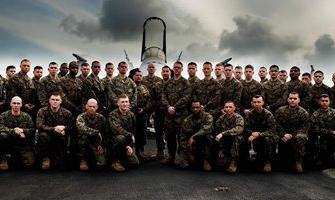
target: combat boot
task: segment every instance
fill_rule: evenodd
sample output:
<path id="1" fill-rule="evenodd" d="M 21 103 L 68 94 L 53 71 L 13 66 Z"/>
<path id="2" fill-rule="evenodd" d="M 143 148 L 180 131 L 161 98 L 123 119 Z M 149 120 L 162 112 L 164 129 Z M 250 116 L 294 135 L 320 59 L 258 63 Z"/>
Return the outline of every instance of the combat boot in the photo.
<path id="1" fill-rule="evenodd" d="M 262 172 L 269 173 L 272 171 L 272 167 L 270 162 L 268 161 L 266 162 L 265 162 L 263 170 L 264 171 Z"/>
<path id="2" fill-rule="evenodd" d="M 47 157 L 43 159 L 42 164 L 42 170 L 49 170 L 50 168 L 50 159 Z"/>
<path id="3" fill-rule="evenodd" d="M 204 160 L 203 166 L 203 170 L 206 171 L 212 171 L 212 167 L 210 163 L 206 160 Z"/>
<path id="4" fill-rule="evenodd" d="M 175 158 L 174 158 L 170 156 L 169 156 L 163 160 L 160 161 L 161 164 L 168 165 L 173 165 L 174 163 Z"/>
<path id="5" fill-rule="evenodd" d="M 231 161 L 231 162 L 227 170 L 229 173 L 235 173 L 237 169 L 237 165 L 235 161 Z"/>
<path id="6" fill-rule="evenodd" d="M 116 161 L 112 161 L 111 168 L 113 171 L 118 172 L 124 172 L 125 170 L 125 169 L 118 160 Z"/>
<path id="7" fill-rule="evenodd" d="M 80 161 L 80 167 L 79 165 L 80 171 L 87 171 L 89 168 L 86 160 L 82 159 Z"/>
<path id="8" fill-rule="evenodd" d="M 8 164 L 7 159 L 2 159 L 0 163 L 0 170 L 5 171 L 9 169 L 9 168 Z"/>
<path id="9" fill-rule="evenodd" d="M 303 171 L 302 162 L 300 161 L 296 161 L 295 164 L 295 169 L 296 173 L 303 173 Z"/>

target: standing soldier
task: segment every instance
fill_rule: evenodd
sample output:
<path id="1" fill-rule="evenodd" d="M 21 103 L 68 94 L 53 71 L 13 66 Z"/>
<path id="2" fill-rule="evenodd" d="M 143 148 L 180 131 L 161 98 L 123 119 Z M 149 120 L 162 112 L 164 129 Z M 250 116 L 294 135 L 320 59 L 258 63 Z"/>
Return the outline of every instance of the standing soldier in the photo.
<path id="1" fill-rule="evenodd" d="M 121 94 L 125 94 L 129 97 L 131 109 L 135 108 L 137 103 L 137 92 L 136 85 L 133 80 L 132 80 L 126 75 L 128 68 L 128 66 L 126 62 L 122 61 L 118 64 L 118 68 L 119 74 L 115 77 L 114 77 L 110 83 L 107 88 L 109 110 L 111 111 L 117 108 L 118 98 Z"/>
<path id="2" fill-rule="evenodd" d="M 233 101 L 236 107 L 239 111 L 241 101 L 242 89 L 242 83 L 237 80 L 233 77 L 233 66 L 230 64 L 226 64 L 224 67 L 224 71 L 226 79 L 224 81 L 222 85 L 222 89 L 221 104 L 219 105 L 224 105 L 225 102 L 229 101 Z"/>
<path id="3" fill-rule="evenodd" d="M 61 79 L 61 84 L 62 90 L 64 94 L 64 98 L 65 98 L 68 104 L 63 106 L 70 111 L 72 111 L 71 112 L 75 118 L 81 113 L 82 107 L 82 81 L 78 78 L 76 76 L 78 72 L 78 65 L 76 61 L 73 61 L 69 63 L 69 73 L 63 77 Z"/>
<path id="4" fill-rule="evenodd" d="M 285 70 L 280 70 L 278 75 L 278 79 L 284 83 L 286 83 L 288 78 L 287 71 Z M 300 70 L 299 68 L 299 72 L 300 74 Z"/>
<path id="5" fill-rule="evenodd" d="M 106 62 L 105 68 L 106 76 L 102 79 L 104 83 L 105 87 L 106 88 L 109 83 L 113 78 L 114 67 L 113 63 L 109 62 L 107 64 Z"/>
<path id="6" fill-rule="evenodd" d="M 260 79 L 260 83 L 262 84 L 268 81 L 267 74 L 268 74 L 267 69 L 267 68 L 263 66 L 259 68 L 259 70 L 258 74 Z"/>
<path id="7" fill-rule="evenodd" d="M 290 92 L 288 99 L 288 105 L 280 107 L 275 114 L 275 118 L 277 122 L 277 132 L 280 138 L 279 147 L 280 154 L 282 155 L 283 148 L 289 148 L 289 153 L 294 153 L 295 163 L 295 169 L 297 173 L 302 173 L 303 169 L 302 164 L 305 152 L 305 144 L 307 141 L 307 133 L 309 126 L 309 116 L 307 111 L 298 105 L 300 101 L 299 94 L 296 92 Z"/>
<path id="8" fill-rule="evenodd" d="M 32 80 L 27 75 L 30 70 L 30 68 L 31 64 L 29 60 L 25 59 L 23 59 L 20 64 L 20 72 L 19 72 L 13 76 L 13 78 L 9 80 L 8 85 L 8 99 L 12 99 L 14 96 L 18 96 L 22 98 L 22 110 L 28 113 L 29 114 L 34 114 L 34 108 L 36 103 L 37 102 L 33 101 L 37 99 L 33 97 L 36 95 L 36 91 L 33 84 Z"/>
<path id="9" fill-rule="evenodd" d="M 253 96 L 257 95 L 261 95 L 262 90 L 262 86 L 260 83 L 253 79 L 254 69 L 255 68 L 251 65 L 246 65 L 244 70 L 245 80 L 243 80 L 241 81 L 243 89 L 242 88 L 241 103 L 241 113 L 244 117 L 252 107 L 251 103 L 252 101 Z"/>
<path id="10" fill-rule="evenodd" d="M 155 134 L 156 136 L 156 141 L 157 149 L 156 158 L 161 159 L 165 158 L 164 157 L 164 147 L 163 132 L 164 114 L 164 110 L 161 106 L 161 99 L 162 93 L 163 81 L 160 77 L 156 76 L 155 77 L 156 67 L 153 63 L 149 63 L 147 67 L 148 75 L 143 77 L 143 83 L 149 91 L 149 92 L 151 99 L 151 112 L 148 113 L 148 117 L 150 117 L 150 114 L 153 112 Z M 164 66 L 162 69 L 162 77 L 166 79 L 166 81 L 169 79 L 170 69 L 167 65 L 167 67 Z"/>
<path id="11" fill-rule="evenodd" d="M 203 110 L 199 101 L 193 99 L 191 110 L 192 110 L 192 114 L 188 116 L 183 120 L 180 138 L 180 159 L 176 159 L 176 165 L 182 168 L 186 168 L 193 162 L 197 161 L 202 162 L 203 170 L 208 171 L 212 170 L 210 163 L 211 157 L 210 159 L 211 139 L 211 133 L 213 129 L 213 117 L 208 113 Z"/>
<path id="12" fill-rule="evenodd" d="M 91 67 L 92 73 L 83 81 L 82 92 L 83 95 L 82 100 L 83 105 L 85 105 L 88 100 L 88 99 L 95 98 L 98 103 L 98 111 L 100 114 L 107 115 L 107 101 L 105 87 L 102 80 L 98 76 L 100 72 L 101 68 L 100 62 L 98 61 L 93 61 Z"/>
<path id="13" fill-rule="evenodd" d="M 95 159 L 94 162 L 97 166 L 105 166 L 105 161 L 104 148 L 107 143 L 106 132 L 106 120 L 104 116 L 96 112 L 98 108 L 98 102 L 94 99 L 89 99 L 85 106 L 86 111 L 78 116 L 76 120 L 76 125 L 78 132 L 78 145 L 79 151 L 80 167 L 79 167 L 81 171 L 86 171 L 89 169 L 88 164 L 88 157 L 93 154 Z"/>
<path id="14" fill-rule="evenodd" d="M 242 78 L 243 72 L 241 71 L 243 71 L 241 66 L 236 66 L 234 70 L 234 78 L 239 81 L 240 81 L 244 80 Z"/>
<path id="15" fill-rule="evenodd" d="M 270 80 L 263 83 L 263 88 L 262 95 L 264 99 L 267 110 L 271 111 L 273 113 L 281 106 L 285 105 L 286 104 L 287 94 L 288 94 L 287 90 L 287 86 L 286 84 L 281 82 L 278 78 L 279 67 L 276 65 L 272 65 L 270 68 L 270 74 L 271 78 Z"/>
<path id="16" fill-rule="evenodd" d="M 183 70 L 183 64 L 179 61 L 175 62 L 173 67 L 174 77 L 170 79 L 167 83 L 164 84 L 163 88 L 162 101 L 162 105 L 166 110 L 165 120 L 164 124 L 168 151 L 169 155 L 166 159 L 161 161 L 162 164 L 172 164 L 174 163 L 177 145 L 177 138 L 179 138 L 181 127 L 182 122 L 188 114 L 188 108 L 191 91 L 190 85 L 186 79 L 182 77 L 181 73 Z"/>
<path id="17" fill-rule="evenodd" d="M 83 83 L 85 79 L 86 80 L 89 75 L 90 71 L 90 67 L 88 63 L 85 62 L 81 64 L 80 69 L 81 73 L 78 77 Z"/>
<path id="18" fill-rule="evenodd" d="M 67 63 L 62 63 L 60 66 L 60 71 L 57 76 L 59 77 L 57 78 L 61 78 L 67 75 L 69 71 L 69 68 Z"/>
<path id="19" fill-rule="evenodd" d="M 275 152 L 276 145 L 278 141 L 278 137 L 276 134 L 276 124 L 275 119 L 272 113 L 263 107 L 264 103 L 263 97 L 259 95 L 255 95 L 252 99 L 252 105 L 253 109 L 248 113 L 246 117 L 245 132 L 245 138 L 249 143 L 253 145 L 254 151 L 258 153 L 260 161 L 264 163 L 263 171 L 267 173 L 272 171 L 271 162 Z"/>
<path id="20" fill-rule="evenodd" d="M 5 111 L 7 106 L 7 88 L 6 79 L 4 78 L 0 75 L 0 111 L 1 113 Z"/>
<path id="21" fill-rule="evenodd" d="M 112 141 L 107 147 L 111 153 L 111 169 L 117 172 L 121 172 L 125 171 L 125 167 L 134 168 L 138 167 L 139 161 L 137 157 L 134 152 L 133 147 L 135 141 L 134 137 L 135 133 L 136 125 L 135 115 L 130 111 L 130 107 L 129 98 L 124 93 L 118 97 L 118 108 L 113 111 L 109 114 L 109 119 L 108 119 L 111 135 L 112 133 Z"/>
<path id="22" fill-rule="evenodd" d="M 61 165 L 61 167 L 65 166 L 65 162 L 66 154 L 70 144 L 69 145 L 70 138 L 73 134 L 74 120 L 72 116 L 71 112 L 60 106 L 62 102 L 61 94 L 57 92 L 53 92 L 50 96 L 49 101 L 49 106 L 44 107 L 39 110 L 37 116 L 36 122 L 36 126 L 38 130 L 38 153 L 42 160 L 42 169 L 46 170 L 50 169 L 50 159 L 55 162 L 55 166 Z"/>
<path id="23" fill-rule="evenodd" d="M 215 70 L 216 80 L 218 81 L 221 86 L 222 86 L 225 79 L 224 68 L 224 67 L 223 63 L 218 63 L 217 65 L 216 63 Z"/>
<path id="24" fill-rule="evenodd" d="M 43 68 L 40 66 L 35 66 L 33 72 L 33 76 L 32 81 L 35 89 L 34 96 L 35 100 L 33 101 L 36 102 L 33 114 L 31 115 L 35 124 L 36 121 L 36 115 L 38 111 L 41 107 L 41 105 L 40 100 L 38 96 L 38 92 L 40 91 L 40 82 L 41 78 L 43 75 Z"/>
<path id="25" fill-rule="evenodd" d="M 215 138 L 217 149 L 215 149 L 215 152 L 218 153 L 217 158 L 217 164 L 221 164 L 220 161 L 223 160 L 229 160 L 226 158 L 230 158 L 230 164 L 227 171 L 231 173 L 235 173 L 237 169 L 237 163 L 239 156 L 240 145 L 242 140 L 241 136 L 243 132 L 244 128 L 244 120 L 242 116 L 235 112 L 236 107 L 233 101 L 229 101 L 225 103 L 223 110 L 225 111 L 215 123 Z"/>
<path id="26" fill-rule="evenodd" d="M 8 164 L 6 159 L 5 154 L 12 153 L 18 153 L 23 162 L 25 167 L 31 167 L 35 161 L 33 152 L 34 130 L 33 123 L 31 118 L 28 114 L 21 111 L 22 101 L 20 97 L 16 96 L 12 98 L 10 105 L 12 109 L 5 112 L 0 115 L 0 157 L 1 161 L 0 166 L 0 170 L 8 170 Z"/>
<path id="27" fill-rule="evenodd" d="M 305 84 L 310 88 L 312 85 L 312 83 L 311 74 L 307 72 L 306 72 L 302 74 L 302 82 Z"/>
<path id="28" fill-rule="evenodd" d="M 164 83 L 166 83 L 172 76 L 171 70 L 169 66 L 166 65 L 162 67 L 161 74 L 163 82 Z"/>
<path id="29" fill-rule="evenodd" d="M 203 110 L 207 112 L 213 116 L 215 121 L 220 115 L 220 104 L 221 92 L 220 94 L 221 89 L 220 84 L 211 76 L 212 70 L 213 72 L 212 63 L 208 62 L 204 62 L 203 67 L 204 79 L 197 81 L 194 85 L 192 89 L 192 100 L 196 99 L 200 101 L 201 106 Z"/>
<path id="30" fill-rule="evenodd" d="M 320 107 L 317 111 L 315 111 L 311 117 L 311 125 L 317 136 L 319 136 L 320 154 L 320 158 L 325 167 L 335 167 L 329 165 L 335 163 L 335 109 L 329 107 L 330 105 L 330 97 L 326 94 L 322 94 L 319 99 Z"/>
<path id="31" fill-rule="evenodd" d="M 200 80 L 196 75 L 197 69 L 197 64 L 195 62 L 192 62 L 188 63 L 188 73 L 189 77 L 188 80 L 192 88 L 194 85 L 194 84 Z"/>
<path id="32" fill-rule="evenodd" d="M 324 78 L 324 74 L 322 71 L 318 70 L 314 72 L 313 78 L 315 83 L 311 88 L 312 97 L 311 104 L 311 108 L 310 112 L 312 113 L 318 109 L 319 107 L 319 99 L 321 95 L 322 94 L 326 94 L 330 96 L 331 96 L 331 88 L 323 83 Z"/>
<path id="33" fill-rule="evenodd" d="M 10 65 L 6 67 L 6 80 L 8 81 L 12 79 L 16 72 L 16 67 L 12 65 Z"/>
<path id="34" fill-rule="evenodd" d="M 290 69 L 290 77 L 291 79 L 288 83 L 287 81 L 288 93 L 293 92 L 293 91 L 298 93 L 301 98 L 300 106 L 304 108 L 304 109 L 308 111 L 309 109 L 311 99 L 311 95 L 310 88 L 300 80 L 299 79 L 300 74 L 300 70 L 298 67 L 294 66 Z"/>

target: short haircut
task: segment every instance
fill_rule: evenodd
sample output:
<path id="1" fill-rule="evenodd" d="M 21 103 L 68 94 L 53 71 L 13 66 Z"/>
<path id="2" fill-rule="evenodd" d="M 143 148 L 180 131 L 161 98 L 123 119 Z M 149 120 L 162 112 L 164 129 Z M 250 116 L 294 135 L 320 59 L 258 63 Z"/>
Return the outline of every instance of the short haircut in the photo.
<path id="1" fill-rule="evenodd" d="M 225 64 L 224 67 L 225 68 L 229 67 L 233 69 L 233 65 L 229 63 L 227 64 Z"/>
<path id="2" fill-rule="evenodd" d="M 68 64 L 66 63 L 62 63 L 60 66 L 60 68 L 63 68 L 68 66 Z"/>
<path id="3" fill-rule="evenodd" d="M 86 62 L 85 62 L 81 64 L 81 67 L 85 66 L 89 66 L 90 65 Z"/>
<path id="4" fill-rule="evenodd" d="M 221 62 L 219 63 L 217 63 L 216 66 L 223 66 L 225 65 Z"/>
<path id="5" fill-rule="evenodd" d="M 35 66 L 33 71 L 37 70 L 41 70 L 42 68 L 42 70 L 44 69 L 40 66 Z"/>
<path id="6" fill-rule="evenodd" d="M 290 95 L 298 95 L 299 99 L 300 97 L 300 96 L 298 92 L 293 91 L 288 94 Z"/>
<path id="7" fill-rule="evenodd" d="M 175 65 L 176 64 L 180 64 L 183 68 L 183 63 L 179 61 L 177 61 L 173 64 Z"/>
<path id="8" fill-rule="evenodd" d="M 53 91 L 49 96 L 49 100 L 51 96 L 61 96 L 62 97 L 60 90 L 57 90 Z"/>
<path id="9" fill-rule="evenodd" d="M 161 68 L 163 69 L 165 68 L 171 70 L 171 68 L 167 65 L 166 65 Z"/>
<path id="10" fill-rule="evenodd" d="M 6 67 L 6 72 L 10 70 L 11 69 L 16 69 L 16 67 L 14 65 L 10 65 Z"/>
<path id="11" fill-rule="evenodd" d="M 235 66 L 235 69 L 241 69 L 242 71 L 242 67 L 240 66 Z"/>
<path id="12" fill-rule="evenodd" d="M 91 66 L 93 66 L 95 64 L 100 63 L 100 62 L 96 60 L 94 61 L 93 61 Z"/>
<path id="13" fill-rule="evenodd" d="M 70 67 L 68 68 L 70 68 L 74 66 L 78 66 L 77 61 L 73 61 L 71 62 L 70 62 L 68 66 Z"/>
<path id="14" fill-rule="evenodd" d="M 301 75 L 303 76 L 309 76 L 307 77 L 311 78 L 311 74 L 307 72 L 306 72 Z"/>
<path id="15" fill-rule="evenodd" d="M 321 94 L 319 98 L 319 99 L 324 98 L 330 98 L 328 94 Z"/>
<path id="16" fill-rule="evenodd" d="M 314 72 L 314 75 L 317 73 L 324 75 L 324 73 L 320 70 L 318 70 Z"/>
<path id="17" fill-rule="evenodd" d="M 235 107 L 236 106 L 234 102 L 230 100 L 229 100 L 225 102 L 224 105 L 228 103 L 232 103 Z"/>
<path id="18" fill-rule="evenodd" d="M 267 68 L 263 66 L 262 66 L 258 69 L 263 69 L 267 70 Z"/>
<path id="19" fill-rule="evenodd" d="M 191 65 L 197 66 L 198 65 L 194 62 L 190 62 L 189 61 L 188 66 Z"/>
<path id="20" fill-rule="evenodd" d="M 113 63 L 109 62 L 105 64 L 105 68 L 106 67 L 110 65 L 113 66 Z"/>
<path id="21" fill-rule="evenodd" d="M 262 95 L 255 95 L 252 97 L 252 99 L 257 98 L 255 99 L 259 98 L 262 98 L 263 101 L 264 99 Z"/>
<path id="22" fill-rule="evenodd" d="M 278 72 L 283 73 L 287 73 L 287 71 L 285 70 L 281 70 Z M 291 69 L 292 69 L 292 68 L 291 67 Z M 299 71 L 300 71 L 300 70 L 299 69 Z"/>
<path id="23" fill-rule="evenodd" d="M 212 66 L 212 63 L 208 61 L 207 61 L 202 64 L 204 65 L 208 65 Z"/>
<path id="24" fill-rule="evenodd" d="M 124 98 L 128 98 L 129 97 L 125 94 L 122 94 L 118 96 L 118 99 Z"/>
<path id="25" fill-rule="evenodd" d="M 21 64 L 24 62 L 30 62 L 30 60 L 28 59 L 22 59 L 20 63 Z"/>
<path id="26" fill-rule="evenodd" d="M 275 69 L 279 70 L 279 67 L 276 65 L 271 65 L 270 67 L 270 71 L 271 69 Z"/>
<path id="27" fill-rule="evenodd" d="M 245 66 L 245 71 L 246 69 L 250 69 L 254 70 L 254 67 L 251 65 L 249 64 Z"/>
<path id="28" fill-rule="evenodd" d="M 133 80 L 133 76 L 138 72 L 141 72 L 139 68 L 135 68 L 131 70 L 130 71 L 128 77 Z"/>
<path id="29" fill-rule="evenodd" d="M 296 66 L 293 66 L 293 68 L 292 66 L 290 70 L 294 69 L 299 71 L 300 73 L 300 68 Z"/>
<path id="30" fill-rule="evenodd" d="M 124 61 L 122 61 L 118 63 L 118 67 L 122 64 L 128 64 Z"/>
<path id="31" fill-rule="evenodd" d="M 49 64 L 49 68 L 51 65 L 59 65 L 55 62 L 50 62 Z"/>

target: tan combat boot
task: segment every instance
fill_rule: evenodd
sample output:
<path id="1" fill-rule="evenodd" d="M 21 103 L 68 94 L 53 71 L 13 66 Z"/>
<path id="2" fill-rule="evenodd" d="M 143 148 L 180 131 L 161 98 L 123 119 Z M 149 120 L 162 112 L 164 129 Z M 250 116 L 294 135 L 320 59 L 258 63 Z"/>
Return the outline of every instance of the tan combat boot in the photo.
<path id="1" fill-rule="evenodd" d="M 42 170 L 49 170 L 50 168 L 50 159 L 47 157 L 43 159 L 42 164 Z"/>
<path id="2" fill-rule="evenodd" d="M 203 170 L 206 171 L 212 171 L 212 167 L 208 161 L 206 160 L 204 160 L 203 166 Z"/>
<path id="3" fill-rule="evenodd" d="M 124 172 L 125 170 L 125 169 L 118 160 L 116 161 L 112 161 L 111 168 L 113 171 L 118 172 Z"/>
<path id="4" fill-rule="evenodd" d="M 89 168 L 86 160 L 82 159 L 80 161 L 80 167 L 79 165 L 80 171 L 87 171 Z"/>
<path id="5" fill-rule="evenodd" d="M 235 161 L 231 161 L 231 162 L 227 170 L 229 173 L 235 173 L 237 169 L 237 165 Z"/>
<path id="6" fill-rule="evenodd" d="M 295 169 L 296 173 L 303 173 L 303 171 L 302 162 L 300 161 L 296 161 L 295 164 Z"/>
<path id="7" fill-rule="evenodd" d="M 263 170 L 264 171 L 262 172 L 269 173 L 272 171 L 272 167 L 270 162 L 268 161 L 266 162 L 265 162 Z"/>
<path id="8" fill-rule="evenodd" d="M 9 169 L 8 163 L 6 159 L 2 159 L 4 160 L 1 160 L 0 165 L 0 170 L 5 171 Z"/>

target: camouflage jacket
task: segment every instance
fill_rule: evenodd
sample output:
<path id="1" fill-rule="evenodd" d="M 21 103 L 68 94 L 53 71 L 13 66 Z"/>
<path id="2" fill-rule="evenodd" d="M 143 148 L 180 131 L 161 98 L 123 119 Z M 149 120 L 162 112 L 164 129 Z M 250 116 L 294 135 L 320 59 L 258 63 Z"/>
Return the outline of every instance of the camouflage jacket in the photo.
<path id="1" fill-rule="evenodd" d="M 159 77 L 155 76 L 152 78 L 151 78 L 148 76 L 144 76 L 142 82 L 142 84 L 146 86 L 149 91 L 151 98 L 152 109 L 155 110 L 161 105 L 161 98 L 162 94 L 163 80 Z"/>
<path id="2" fill-rule="evenodd" d="M 281 106 L 285 105 L 287 100 L 288 94 L 287 86 L 284 82 L 283 84 L 279 79 L 272 80 L 272 79 L 263 84 L 262 93 L 263 98 L 264 96 L 265 105 L 270 107 L 270 111 L 273 112 L 274 112 Z"/>
<path id="3" fill-rule="evenodd" d="M 300 80 L 297 79 L 297 80 L 292 81 L 292 80 L 286 83 L 288 88 L 288 94 L 291 92 L 295 91 L 295 92 L 299 93 L 299 96 L 301 100 L 299 105 L 304 108 L 308 111 L 309 110 L 310 102 L 312 97 L 311 94 L 310 87 L 309 87 Z"/>
<path id="4" fill-rule="evenodd" d="M 282 137 L 287 133 L 292 134 L 292 136 L 296 136 L 298 134 L 304 134 L 306 135 L 309 128 L 309 116 L 307 111 L 303 108 L 299 106 L 295 108 L 292 108 L 287 105 L 279 108 L 275 113 L 275 118 L 277 122 L 277 132 L 280 137 Z"/>
<path id="5" fill-rule="evenodd" d="M 258 82 L 256 80 L 252 79 L 252 81 L 248 82 L 246 80 L 242 80 L 242 84 L 243 90 L 242 88 L 241 103 L 241 108 L 244 109 L 251 109 L 252 107 L 251 105 L 252 97 L 256 95 L 261 95 L 262 91 L 262 85 Z"/>
<path id="6" fill-rule="evenodd" d="M 262 80 L 260 80 L 260 83 L 263 84 L 269 81 L 269 80 L 270 79 L 266 78 Z"/>
<path id="7" fill-rule="evenodd" d="M 189 77 L 188 80 L 191 87 L 193 87 L 196 83 L 200 81 L 200 79 L 196 76 L 192 77 Z"/>
<path id="8" fill-rule="evenodd" d="M 6 103 L 7 99 L 7 90 L 6 79 L 4 78 L 0 75 L 0 111 L 3 110 L 4 107 Z"/>
<path id="9" fill-rule="evenodd" d="M 138 85 L 137 86 L 137 108 L 142 108 L 147 114 L 151 109 L 151 95 L 148 89 L 142 84 Z"/>
<path id="10" fill-rule="evenodd" d="M 332 103 L 331 104 L 332 108 L 335 108 L 335 84 L 332 88 L 331 86 L 331 93 L 332 91 L 331 98 Z"/>
<path id="11" fill-rule="evenodd" d="M 82 89 L 82 93 L 83 95 L 82 100 L 82 104 L 85 105 L 88 100 L 92 98 L 94 98 L 98 103 L 99 107 L 99 111 L 104 112 L 106 111 L 107 107 L 107 102 L 106 93 L 103 81 L 98 77 L 91 73 L 83 82 Z"/>
<path id="12" fill-rule="evenodd" d="M 74 107 L 80 110 L 81 109 L 82 99 L 82 81 L 78 78 L 71 78 L 69 74 L 67 74 L 67 75 L 61 78 L 61 85 L 63 93 L 69 104 L 71 104 L 71 107 L 67 107 L 68 110 L 69 108 L 72 112 L 72 110 Z"/>
<path id="13" fill-rule="evenodd" d="M 316 134 L 319 135 L 333 135 L 333 131 L 335 131 L 335 109 L 330 108 L 326 111 L 324 111 L 319 108 L 319 109 L 312 114 L 311 119 L 311 125 L 315 131 Z"/>
<path id="14" fill-rule="evenodd" d="M 93 117 L 88 115 L 86 112 L 84 112 L 79 115 L 76 120 L 76 125 L 78 132 L 79 135 L 96 135 L 100 134 L 102 138 L 102 143 L 107 144 L 107 140 L 108 142 L 109 140 L 107 137 L 107 125 L 106 120 L 104 116 L 98 113 L 94 116 Z"/>
<path id="15" fill-rule="evenodd" d="M 105 88 L 107 88 L 109 83 L 111 82 L 111 78 L 110 80 L 109 77 L 105 76 L 106 77 L 102 78 L 102 82 L 103 82 Z"/>
<path id="16" fill-rule="evenodd" d="M 119 109 L 116 109 L 110 113 L 109 116 L 108 120 L 109 126 L 113 135 L 123 135 L 127 137 L 135 135 L 136 123 L 135 115 L 130 111 L 129 111 L 124 114 L 123 115 Z"/>
<path id="17" fill-rule="evenodd" d="M 319 99 L 321 94 L 327 94 L 331 97 L 332 94 L 331 89 L 330 87 L 324 84 L 323 84 L 319 87 L 314 84 L 311 88 L 312 99 L 311 102 L 311 114 L 319 108 Z"/>
<path id="18" fill-rule="evenodd" d="M 40 87 L 38 93 L 39 99 L 42 106 L 44 107 L 49 105 L 49 98 L 51 94 L 55 91 L 59 91 L 60 92 L 62 97 L 64 97 L 61 86 L 61 80 L 60 80 L 57 75 L 55 80 L 52 79 L 50 75 L 46 75 L 48 76 L 42 78 L 40 82 Z M 65 103 L 64 99 L 63 102 L 64 103 Z"/>
<path id="19" fill-rule="evenodd" d="M 238 109 L 240 107 L 242 91 L 242 83 L 237 80 L 234 78 L 233 78 L 230 80 L 226 79 L 223 83 L 222 88 L 221 105 L 225 105 L 223 104 L 228 101 L 233 101 Z"/>
<path id="20" fill-rule="evenodd" d="M 3 133 L 7 133 L 13 135 L 15 135 L 14 128 L 19 127 L 17 128 L 22 128 L 24 132 L 24 134 L 31 135 L 33 135 L 35 130 L 34 127 L 32 119 L 27 113 L 21 111 L 20 115 L 18 116 L 16 116 L 12 115 L 11 110 L 1 113 L 0 118 L 0 132 Z"/>
<path id="21" fill-rule="evenodd" d="M 199 114 L 195 114 L 193 113 L 185 118 L 182 124 L 182 131 L 181 138 L 188 139 L 191 135 L 195 138 L 201 136 L 207 135 L 212 133 L 213 127 L 213 118 L 209 113 L 205 112 L 200 112 Z"/>
<path id="22" fill-rule="evenodd" d="M 253 108 L 247 116 L 246 115 L 245 124 L 245 136 L 248 137 L 250 136 L 252 132 L 260 132 L 260 136 L 263 137 L 274 137 L 276 134 L 276 122 L 274 117 L 272 113 L 266 109 L 263 109 L 260 113 L 258 112 L 254 109 Z"/>
<path id="23" fill-rule="evenodd" d="M 214 135 L 216 135 L 222 133 L 222 135 L 229 136 L 240 135 L 243 133 L 244 127 L 244 120 L 242 116 L 237 113 L 235 113 L 230 116 L 229 116 L 226 114 L 221 115 L 219 119 L 215 122 L 215 131 Z"/>
<path id="24" fill-rule="evenodd" d="M 8 97 L 9 103 L 13 96 L 20 96 L 22 100 L 22 105 L 24 105 L 30 103 L 34 105 L 36 104 L 35 99 L 36 101 L 36 91 L 34 85 L 32 81 L 28 76 L 29 75 L 24 75 L 20 72 L 18 72 L 18 73 L 14 75 L 12 79 L 8 81 Z"/>

